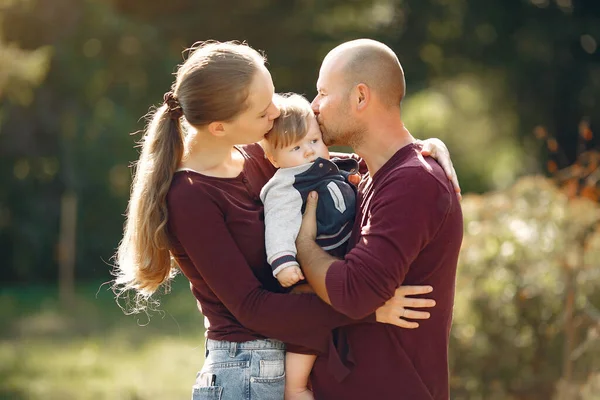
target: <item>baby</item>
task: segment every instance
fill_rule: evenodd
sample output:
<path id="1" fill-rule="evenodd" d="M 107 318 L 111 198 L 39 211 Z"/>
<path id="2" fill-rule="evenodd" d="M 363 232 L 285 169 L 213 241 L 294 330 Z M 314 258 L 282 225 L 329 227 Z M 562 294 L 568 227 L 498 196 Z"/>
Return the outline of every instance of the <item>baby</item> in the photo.
<path id="1" fill-rule="evenodd" d="M 317 224 L 317 243 L 331 254 L 343 257 L 352 230 L 356 203 L 356 189 L 350 182 L 356 184 L 361 178 L 357 175 L 358 163 L 353 159 L 337 159 L 331 162 L 327 146 L 323 142 L 318 124 L 309 102 L 302 96 L 296 94 L 276 95 L 275 101 L 281 112 L 263 143 L 267 157 L 278 170 L 263 188 L 260 196 L 264 205 L 265 219 L 265 235 L 267 259 L 273 270 L 273 274 L 283 287 L 290 287 L 305 278 L 297 261 L 295 241 L 300 227 L 307 197 L 311 191 L 318 191 Z M 286 356 L 286 399 L 301 398 L 313 398 L 306 385 L 316 356 L 288 352 Z"/>
<path id="2" fill-rule="evenodd" d="M 273 270 L 273 274 L 284 288 L 291 286 L 304 278 L 296 259 L 295 240 L 300 227 L 307 196 L 312 191 L 318 191 L 319 201 L 317 211 L 317 242 L 326 250 L 344 256 L 345 245 L 350 235 L 355 214 L 356 188 L 348 182 L 356 184 L 360 179 L 357 174 L 358 164 L 353 158 L 330 160 L 329 151 L 323 140 L 318 124 L 308 101 L 300 95 L 295 94 L 281 95 L 277 94 L 275 100 L 282 114 L 274 121 L 273 127 L 265 137 L 263 144 L 267 157 L 278 170 L 263 188 L 260 196 L 265 208 L 266 247 L 267 259 Z"/>

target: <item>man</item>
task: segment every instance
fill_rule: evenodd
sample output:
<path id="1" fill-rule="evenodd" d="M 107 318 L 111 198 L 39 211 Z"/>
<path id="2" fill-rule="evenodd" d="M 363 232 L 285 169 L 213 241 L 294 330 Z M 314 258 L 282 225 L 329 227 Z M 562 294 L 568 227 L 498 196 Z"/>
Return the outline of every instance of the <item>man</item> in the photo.
<path id="1" fill-rule="evenodd" d="M 345 43 L 332 50 L 325 58 L 321 67 L 317 85 L 318 93 L 312 104 L 327 145 L 350 145 L 365 162 L 369 171 L 359 186 L 358 210 L 346 257 L 342 261 L 331 257 L 315 243 L 315 222 L 316 194 L 309 196 L 302 227 L 297 240 L 298 259 L 308 280 L 318 295 L 337 310 L 357 319 L 371 314 L 388 299 L 400 285 L 431 285 L 434 289 L 431 297 L 437 302 L 429 320 L 423 320 L 417 330 L 404 329 L 382 324 L 358 324 L 339 329 L 336 335 L 336 345 L 349 372 L 344 376 L 332 373 L 331 358 L 319 358 L 313 370 L 311 380 L 316 399 L 448 399 L 448 343 L 451 324 L 457 262 L 463 231 L 460 203 L 451 183 L 436 162 L 420 155 L 414 139 L 403 124 L 400 105 L 405 93 L 404 72 L 394 52 L 382 43 L 362 39 Z M 407 308 L 401 317 L 410 319 L 414 311 Z"/>

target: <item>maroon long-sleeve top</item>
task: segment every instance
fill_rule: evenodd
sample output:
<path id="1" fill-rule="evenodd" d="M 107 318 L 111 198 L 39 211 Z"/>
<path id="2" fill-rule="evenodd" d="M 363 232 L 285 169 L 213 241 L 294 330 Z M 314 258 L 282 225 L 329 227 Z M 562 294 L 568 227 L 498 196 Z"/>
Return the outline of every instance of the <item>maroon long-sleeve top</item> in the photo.
<path id="1" fill-rule="evenodd" d="M 169 229 L 172 243 L 172 251 L 183 273 L 190 281 L 192 291 L 210 325 L 207 331 L 207 338 L 239 342 L 268 338 L 272 338 L 322 352 L 327 351 L 332 329 L 355 321 L 330 307 L 313 294 L 286 294 L 273 276 L 271 268 L 266 261 L 263 206 L 259 197 L 261 188 L 273 176 L 275 169 L 265 157 L 261 147 L 257 144 L 238 147 L 245 160 L 242 172 L 235 178 L 214 178 L 192 171 L 181 171 L 176 173 L 167 196 Z M 366 319 L 375 321 L 373 314 Z"/>
<path id="2" fill-rule="evenodd" d="M 334 262 L 327 272 L 326 285 L 332 307 L 349 316 L 359 318 L 370 313 L 390 298 L 399 285 L 433 285 L 434 291 L 428 297 L 437 300 L 430 319 L 421 321 L 418 329 L 410 330 L 384 324 L 356 324 L 337 329 L 338 348 L 347 353 L 345 357 L 350 372 L 340 383 L 327 369 L 327 359 L 319 358 L 313 370 L 311 379 L 316 399 L 396 399 L 424 400 L 449 398 L 447 353 L 453 306 L 457 261 L 463 233 L 462 214 L 459 202 L 451 184 L 438 164 L 430 158 L 423 158 L 415 145 L 409 145 L 400 150 L 373 176 L 362 181 L 359 192 L 360 206 L 349 245 L 351 249 L 343 260 Z"/>

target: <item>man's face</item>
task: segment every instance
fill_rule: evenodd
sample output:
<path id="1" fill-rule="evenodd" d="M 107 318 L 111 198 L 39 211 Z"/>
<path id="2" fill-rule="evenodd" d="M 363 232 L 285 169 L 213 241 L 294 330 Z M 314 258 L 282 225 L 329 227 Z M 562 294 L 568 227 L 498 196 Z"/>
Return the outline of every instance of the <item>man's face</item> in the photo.
<path id="1" fill-rule="evenodd" d="M 356 129 L 351 113 L 350 104 L 350 89 L 344 80 L 340 68 L 336 68 L 336 61 L 326 58 L 321 68 L 317 84 L 317 95 L 311 104 L 311 106 L 317 118 L 323 137 L 323 141 L 327 146 L 336 145 L 353 145 L 348 142 L 353 140 L 348 135 L 353 136 Z"/>

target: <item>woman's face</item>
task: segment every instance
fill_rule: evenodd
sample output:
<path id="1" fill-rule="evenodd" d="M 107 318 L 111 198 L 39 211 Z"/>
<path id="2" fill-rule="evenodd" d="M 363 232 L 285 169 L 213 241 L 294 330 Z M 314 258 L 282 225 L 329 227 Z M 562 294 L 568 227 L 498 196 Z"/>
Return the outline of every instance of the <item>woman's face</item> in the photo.
<path id="1" fill-rule="evenodd" d="M 226 123 L 226 130 L 230 132 L 228 135 L 232 144 L 244 144 L 255 143 L 263 139 L 265 134 L 273 127 L 273 120 L 279 116 L 280 112 L 273 102 L 274 91 L 274 87 L 270 73 L 264 66 L 260 66 L 249 88 L 249 95 L 247 99 L 248 107 L 245 111 L 238 115 L 233 121 Z"/>

